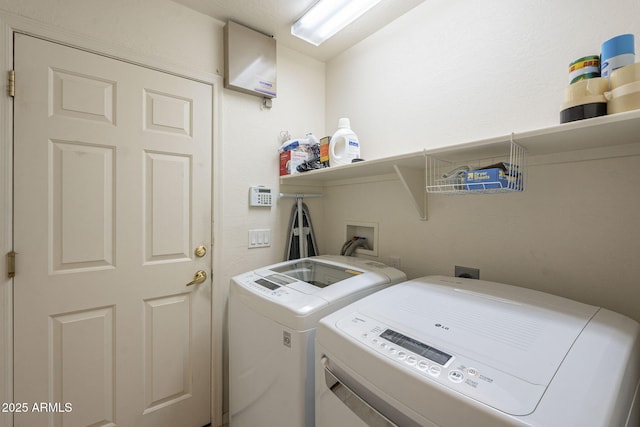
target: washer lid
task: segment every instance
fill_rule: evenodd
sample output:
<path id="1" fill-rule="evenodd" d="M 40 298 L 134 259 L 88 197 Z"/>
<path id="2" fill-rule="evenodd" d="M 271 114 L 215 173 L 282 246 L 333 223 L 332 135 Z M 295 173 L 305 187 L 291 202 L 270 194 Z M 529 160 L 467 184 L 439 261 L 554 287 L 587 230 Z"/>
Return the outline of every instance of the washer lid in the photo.
<path id="1" fill-rule="evenodd" d="M 389 288 L 364 300 L 358 310 L 362 313 L 396 327 L 402 332 L 419 340 L 449 353 L 471 359 L 533 384 L 547 386 L 575 341 L 598 308 L 559 297 L 527 289 L 477 280 L 461 281 L 454 278 L 426 277 Z"/>
<path id="2" fill-rule="evenodd" d="M 265 272 L 257 272 L 261 275 L 274 276 L 272 272 L 279 273 L 276 277 L 287 282 L 282 284 L 306 293 L 315 293 L 319 290 L 361 274 L 364 272 L 353 268 L 321 262 L 313 259 L 303 259 L 287 263 L 282 265 L 270 267 L 270 274 Z"/>

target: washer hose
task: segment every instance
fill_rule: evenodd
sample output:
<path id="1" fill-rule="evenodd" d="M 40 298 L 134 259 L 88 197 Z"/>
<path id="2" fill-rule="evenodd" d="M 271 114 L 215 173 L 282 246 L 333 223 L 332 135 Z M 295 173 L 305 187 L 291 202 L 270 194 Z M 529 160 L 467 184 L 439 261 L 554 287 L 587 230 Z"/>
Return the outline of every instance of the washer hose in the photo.
<path id="1" fill-rule="evenodd" d="M 353 238 L 345 242 L 342 247 L 341 251 L 341 255 L 349 256 L 353 256 L 353 254 L 358 247 L 364 247 L 369 250 L 367 239 L 364 237 L 354 236 Z"/>

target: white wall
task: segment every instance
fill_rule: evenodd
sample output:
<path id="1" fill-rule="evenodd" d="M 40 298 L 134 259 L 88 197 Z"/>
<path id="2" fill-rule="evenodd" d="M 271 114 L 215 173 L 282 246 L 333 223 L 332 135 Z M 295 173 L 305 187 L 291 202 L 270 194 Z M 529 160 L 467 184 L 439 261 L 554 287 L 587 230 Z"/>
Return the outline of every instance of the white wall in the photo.
<path id="1" fill-rule="evenodd" d="M 599 54 L 601 43 L 617 34 L 632 33 L 636 35 L 636 50 L 640 53 L 640 25 L 635 17 L 640 10 L 640 3 L 633 0 L 621 0 L 606 5 L 596 0 L 554 2 L 550 0 L 528 0 L 515 2 L 507 0 L 469 2 L 463 1 L 428 0 L 372 36 L 327 64 L 327 133 L 336 129 L 338 117 L 350 116 L 352 127 L 360 137 L 364 158 L 373 158 L 500 135 L 557 124 L 565 87 L 568 83 L 568 64 L 585 55 Z"/>
<path id="2" fill-rule="evenodd" d="M 564 87 L 568 82 L 568 64 L 579 57 L 599 53 L 601 43 L 616 34 L 635 33 L 636 49 L 640 56 L 640 3 L 634 0 L 623 0 L 605 4 L 593 0 L 560 2 L 542 0 L 477 2 L 429 0 L 374 35 L 327 63 L 327 134 L 332 133 L 340 116 L 350 116 L 353 130 L 360 136 L 363 157 L 369 159 L 445 145 L 470 141 L 558 124 Z M 520 194 L 452 197 L 439 195 L 429 196 L 429 221 L 419 221 L 398 180 L 327 187 L 323 201 L 324 225 L 321 241 L 328 252 L 338 251 L 344 239 L 344 220 L 380 222 L 380 261 L 399 255 L 402 267 L 412 278 L 430 274 L 453 274 L 454 264 L 480 268 L 480 277 L 538 289 L 609 308 L 640 320 L 640 228 L 636 219 L 640 206 L 640 159 L 637 147 L 626 157 L 595 160 L 578 153 L 579 162 L 565 156 L 531 159 L 527 191 Z"/>
<path id="3" fill-rule="evenodd" d="M 277 150 L 280 145 L 279 138 L 280 131 L 288 131 L 294 136 L 302 136 L 308 132 L 320 133 L 324 127 L 324 64 L 299 54 L 292 50 L 278 46 L 278 97 L 273 100 L 273 109 L 262 109 L 259 98 L 232 91 L 225 91 L 223 105 L 224 127 L 222 175 L 223 179 L 222 187 L 224 203 L 223 226 L 224 245 L 217 247 L 223 251 L 223 272 L 227 283 L 232 276 L 256 267 L 282 260 L 286 230 L 283 219 L 288 216 L 291 201 L 275 199 L 273 208 L 248 207 L 248 192 L 251 185 L 270 185 L 277 196 L 279 189 L 279 162 Z M 273 244 L 270 250 L 260 249 L 247 249 L 247 230 L 253 228 L 265 228 L 272 227 Z"/>
<path id="4" fill-rule="evenodd" d="M 278 193 L 278 135 L 283 129 L 298 137 L 309 131 L 320 134 L 324 128 L 325 65 L 284 47 L 278 47 L 278 97 L 274 100 L 272 109 L 261 109 L 261 98 L 221 89 L 217 89 L 214 110 L 214 201 L 214 231 L 214 342 L 217 360 L 221 361 L 226 324 L 224 314 L 230 276 L 282 259 L 286 227 L 284 218 L 288 216 L 291 201 L 278 202 L 271 208 L 248 208 L 248 189 L 250 185 L 271 185 Z M 0 19 L 61 36 L 67 43 L 92 48 L 105 53 L 209 81 L 221 88 L 223 64 L 223 23 L 168 0 L 113 0 L 106 2 L 99 0 L 70 0 L 52 1 L 30 0 L 0 0 Z M 274 242 L 270 248 L 248 250 L 247 245 L 248 228 L 271 228 Z M 10 225 L 7 220 L 11 210 L 3 208 L 0 214 L 2 249 L 10 248 Z M 0 352 L 0 400 L 7 401 L 7 361 L 4 353 Z M 10 137 L 5 134 L 0 147 L 0 165 L 10 164 Z M 0 304 L 6 304 L 9 297 L 9 280 L 1 284 Z M 222 390 L 221 375 L 215 375 L 215 389 Z M 6 319 L 3 315 L 0 319 L 0 331 L 7 331 Z M 214 425 L 221 420 L 221 414 L 216 414 Z M 8 185 L 0 195 L 10 194 Z M 3 346 L 7 336 L 0 334 Z"/>

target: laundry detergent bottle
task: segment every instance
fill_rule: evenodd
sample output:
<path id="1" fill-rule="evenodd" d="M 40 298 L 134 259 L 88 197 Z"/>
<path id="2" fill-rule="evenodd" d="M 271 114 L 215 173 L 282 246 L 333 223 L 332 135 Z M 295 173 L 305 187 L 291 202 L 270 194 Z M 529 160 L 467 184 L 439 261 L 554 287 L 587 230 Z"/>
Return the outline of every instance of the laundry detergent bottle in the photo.
<path id="1" fill-rule="evenodd" d="M 357 136 L 350 128 L 350 120 L 347 118 L 339 118 L 338 129 L 331 138 L 329 146 L 329 160 L 330 166 L 338 166 L 352 163 L 352 159 L 360 158 L 360 144 Z"/>

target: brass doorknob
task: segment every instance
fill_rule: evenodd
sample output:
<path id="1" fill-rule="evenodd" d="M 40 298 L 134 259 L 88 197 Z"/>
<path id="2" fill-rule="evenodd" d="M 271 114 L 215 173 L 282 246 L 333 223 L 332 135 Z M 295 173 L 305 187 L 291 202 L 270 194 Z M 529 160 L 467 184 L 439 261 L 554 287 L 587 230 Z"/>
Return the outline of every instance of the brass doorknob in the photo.
<path id="1" fill-rule="evenodd" d="M 194 254 L 198 257 L 204 257 L 206 254 L 206 247 L 201 245 L 202 246 L 198 246 L 194 251 Z"/>
<path id="2" fill-rule="evenodd" d="M 191 286 L 191 285 L 203 283 L 206 279 L 207 278 L 207 274 L 206 272 L 202 270 L 198 270 L 194 275 L 193 280 L 185 285 L 187 286 Z"/>

